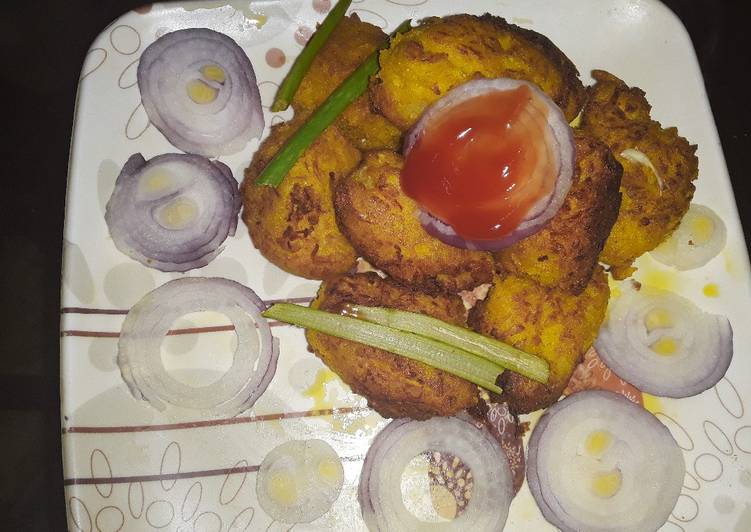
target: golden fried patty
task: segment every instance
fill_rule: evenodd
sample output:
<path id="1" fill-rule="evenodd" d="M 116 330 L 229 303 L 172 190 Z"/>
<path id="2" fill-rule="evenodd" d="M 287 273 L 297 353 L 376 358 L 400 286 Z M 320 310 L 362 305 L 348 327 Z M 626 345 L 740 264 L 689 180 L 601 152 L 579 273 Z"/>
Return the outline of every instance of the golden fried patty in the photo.
<path id="1" fill-rule="evenodd" d="M 611 266 L 611 271 L 616 279 L 625 278 L 633 272 L 632 261 L 644 253 L 654 248 L 676 228 L 689 206 L 694 190 L 692 182 L 698 176 L 698 160 L 695 155 L 696 147 L 679 135 L 676 127 L 664 128 L 650 117 L 650 106 L 643 91 L 637 87 L 630 88 L 621 80 L 609 73 L 596 70 L 591 73 L 596 82 L 588 91 L 588 100 L 582 112 L 580 128 L 606 143 L 624 169 L 621 183 L 622 201 L 620 212 L 602 253 L 601 260 Z"/>
<path id="2" fill-rule="evenodd" d="M 526 80 L 535 83 L 560 106 L 569 122 L 575 118 L 583 104 L 585 92 L 574 65 L 551 41 L 541 34 L 507 23 L 504 19 L 487 14 L 480 17 L 464 14 L 424 20 L 419 26 L 393 39 L 389 48 L 380 53 L 380 70 L 371 83 L 371 98 L 377 109 L 401 129 L 408 129 L 428 106 L 455 86 L 478 77 L 492 78 L 503 77 Z"/>
<path id="3" fill-rule="evenodd" d="M 450 246 L 434 238 L 424 231 L 417 217 L 418 207 L 414 201 L 403 193 L 400 184 L 400 173 L 403 162 L 401 155 L 386 150 L 366 153 L 361 165 L 348 176 L 340 180 L 336 188 L 334 201 L 337 218 L 342 229 L 358 252 L 370 263 L 398 280 L 430 290 L 440 288 L 453 292 L 471 289 L 492 279 L 493 266 L 491 254 L 485 252 L 471 251 Z"/>
<path id="4" fill-rule="evenodd" d="M 278 187 L 254 184 L 256 177 L 295 129 L 300 120 L 275 126 L 255 154 L 242 185 L 243 207 L 242 215 L 254 244 L 267 259 L 286 271 L 306 278 L 321 279 L 347 271 L 354 266 L 357 256 L 354 250 L 337 226 L 332 203 L 332 190 L 335 182 L 354 168 L 360 160 L 360 154 L 335 128 L 329 127 L 299 159 Z"/>
<path id="5" fill-rule="evenodd" d="M 619 188 L 622 171 L 620 164 L 615 160 L 607 146 L 592 137 L 575 131 L 576 163 L 572 186 L 563 204 L 558 212 L 543 229 L 513 245 L 494 254 L 497 267 L 507 273 L 526 276 L 546 286 L 555 286 L 573 293 L 581 293 L 587 285 L 597 264 L 600 253 L 618 214 L 620 202 Z"/>
<path id="6" fill-rule="evenodd" d="M 310 349 L 348 384 L 354 392 L 367 398 L 369 405 L 385 417 L 410 417 L 416 419 L 426 419 L 433 416 L 448 416 L 476 404 L 478 400 L 478 388 L 469 382 L 426 365 L 382 350 L 308 330 L 306 334 Z M 371 306 L 383 306 L 426 314 L 457 325 L 465 325 L 465 310 L 461 299 L 456 295 L 422 293 L 389 279 L 381 279 L 375 272 L 343 276 L 324 282 L 312 307 L 339 313 L 347 302 Z"/>
<path id="7" fill-rule="evenodd" d="M 559 289 L 543 287 L 530 279 L 509 275 L 496 278 L 486 299 L 478 303 L 470 312 L 469 323 L 476 331 L 499 339 L 529 353 L 540 356 L 549 362 L 550 374 L 548 383 L 544 385 L 507 370 L 501 376 L 500 384 L 503 389 L 503 398 L 507 401 L 512 412 L 518 414 L 527 413 L 551 405 L 559 398 L 579 360 L 594 341 L 605 315 L 609 294 L 609 289 L 606 276 L 602 268 L 598 267 L 583 292 L 577 296 Z"/>
<path id="8" fill-rule="evenodd" d="M 331 34 L 325 45 L 317 53 L 309 71 L 305 75 L 292 101 L 292 105 L 297 115 L 307 115 L 318 107 L 343 80 L 353 71 L 374 51 L 386 41 L 388 37 L 380 28 L 360 20 L 355 13 L 342 19 Z M 337 119 L 335 123 L 337 127 L 347 139 L 360 149 L 397 148 L 401 138 L 401 132 L 384 117 L 371 111 L 369 97 L 367 92 L 349 106 Z"/>

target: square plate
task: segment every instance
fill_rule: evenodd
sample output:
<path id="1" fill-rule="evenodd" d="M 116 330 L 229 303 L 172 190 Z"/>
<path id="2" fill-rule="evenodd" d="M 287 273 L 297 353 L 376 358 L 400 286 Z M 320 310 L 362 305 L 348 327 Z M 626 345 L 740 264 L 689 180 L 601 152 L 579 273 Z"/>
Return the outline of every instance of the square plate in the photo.
<path id="1" fill-rule="evenodd" d="M 323 438 L 344 458 L 345 482 L 342 494 L 327 514 L 298 530 L 365 530 L 355 497 L 358 477 L 369 443 L 386 421 L 366 408 L 365 400 L 353 394 L 307 350 L 302 331 L 289 327 L 275 327 L 282 353 L 274 381 L 250 411 L 229 420 L 170 418 L 131 397 L 116 365 L 117 337 L 127 310 L 150 290 L 182 275 L 159 272 L 128 259 L 114 247 L 103 218 L 104 209 L 121 166 L 132 153 L 140 152 L 147 158 L 176 151 L 148 121 L 140 101 L 135 72 L 141 52 L 161 34 L 185 27 L 208 27 L 232 36 L 251 58 L 259 81 L 267 125 L 289 118 L 291 113 L 271 114 L 267 108 L 287 68 L 330 5 L 329 0 L 156 4 L 124 15 L 103 30 L 91 46 L 81 74 L 70 164 L 64 242 L 61 336 L 62 419 L 65 481 L 69 528 L 77 530 L 206 529 L 286 530 L 290 527 L 274 523 L 256 503 L 255 471 L 268 450 L 290 439 Z M 714 208 L 727 225 L 728 242 L 724 251 L 703 268 L 679 273 L 644 256 L 638 261 L 637 281 L 681 293 L 706 311 L 728 315 L 735 330 L 735 357 L 727 374 L 715 388 L 693 398 L 648 400 L 647 405 L 670 429 L 684 452 L 688 471 L 683 491 L 665 530 L 751 530 L 751 424 L 746 408 L 751 407 L 751 360 L 744 356 L 751 346 L 751 329 L 744 326 L 751 311 L 748 257 L 721 148 L 690 39 L 678 18 L 656 0 L 515 0 L 503 1 L 477 0 L 464 9 L 477 14 L 489 12 L 545 34 L 574 61 L 586 82 L 591 68 L 603 68 L 646 91 L 656 120 L 679 127 L 681 134 L 699 145 L 700 176 L 694 200 Z M 217 260 L 188 276 L 222 276 L 248 285 L 265 300 L 298 298 L 307 302 L 315 293 L 319 283 L 291 276 L 266 261 L 253 247 L 242 223 Z M 388 31 L 404 19 L 456 13 L 457 3 L 446 0 L 353 1 L 350 11 Z M 164 362 L 189 379 L 207 362 L 194 354 L 206 350 L 229 353 L 233 332 L 178 335 L 163 344 Z M 512 505 L 506 530 L 553 530 L 542 518 L 525 485 Z M 221 158 L 239 179 L 259 142 L 253 141 L 240 154 Z M 703 287 L 711 282 L 719 287 L 719 297 L 705 297 Z M 187 320 L 182 327 L 204 325 Z"/>

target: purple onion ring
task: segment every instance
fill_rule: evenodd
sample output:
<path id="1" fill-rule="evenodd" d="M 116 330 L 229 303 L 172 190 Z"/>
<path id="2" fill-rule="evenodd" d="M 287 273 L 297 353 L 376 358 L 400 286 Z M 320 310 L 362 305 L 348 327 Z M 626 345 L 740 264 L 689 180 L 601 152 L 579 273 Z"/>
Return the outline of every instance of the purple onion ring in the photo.
<path id="1" fill-rule="evenodd" d="M 241 202 L 237 182 L 228 167 L 220 162 L 189 154 L 166 154 L 155 157 L 147 162 L 141 154 L 134 154 L 126 162 L 116 181 L 113 193 L 106 206 L 105 219 L 114 243 L 121 252 L 149 267 L 161 270 L 182 272 L 205 266 L 222 251 L 222 243 L 236 230 Z"/>
<path id="2" fill-rule="evenodd" d="M 251 62 L 237 43 L 227 35 L 205 28 L 189 28 L 165 34 L 145 49 L 138 65 L 137 78 L 144 108 L 150 120 L 175 147 L 186 152 L 207 156 L 229 155 L 240 151 L 250 139 L 261 135 L 264 125 L 260 94 Z M 205 99 L 199 100 L 191 96 L 190 88 L 195 84 L 201 88 Z"/>
<path id="3" fill-rule="evenodd" d="M 543 92 L 535 85 L 526 81 L 506 78 L 472 80 L 456 87 L 427 108 L 406 136 L 403 151 L 406 157 L 421 135 L 435 118 L 448 109 L 458 104 L 489 92 L 514 90 L 524 85 L 529 87 L 537 98 L 547 106 L 547 127 L 550 135 L 557 173 L 555 185 L 551 193 L 541 198 L 531 206 L 523 219 L 511 233 L 501 238 L 484 240 L 463 238 L 448 224 L 440 220 L 428 212 L 420 211 L 418 215 L 421 224 L 428 233 L 447 244 L 465 249 L 493 251 L 506 247 L 538 231 L 558 212 L 572 184 L 575 160 L 575 148 L 572 130 L 558 106 Z"/>
<path id="4" fill-rule="evenodd" d="M 158 410 L 177 409 L 189 409 L 203 416 L 217 417 L 236 416 L 251 407 L 267 388 L 275 372 L 279 353 L 277 340 L 273 338 L 267 321 L 261 314 L 265 309 L 264 303 L 251 289 L 231 280 L 220 278 L 185 277 L 171 281 L 150 292 L 131 308 L 124 321 L 119 339 L 117 360 L 123 378 L 135 398 L 147 401 Z M 160 347 L 165 336 L 176 319 L 190 313 L 208 310 L 215 311 L 226 315 L 232 323 L 238 340 L 231 367 L 220 379 L 206 386 L 194 387 L 179 382 L 168 373 L 162 361 Z"/>
<path id="5" fill-rule="evenodd" d="M 472 473 L 474 484 L 471 497 L 464 511 L 449 523 L 431 523 L 434 530 L 488 532 L 501 530 L 506 521 L 510 504 L 514 495 L 512 475 L 501 444 L 485 429 L 478 429 L 473 422 L 459 419 L 435 417 L 426 421 L 400 419 L 392 421 L 376 436 L 365 458 L 359 484 L 358 496 L 364 521 L 370 531 L 421 530 L 426 524 L 408 510 L 402 498 L 400 484 L 403 471 L 413 458 L 428 451 L 435 451 L 459 458 Z"/>
<path id="6" fill-rule="evenodd" d="M 645 286 L 638 291 L 624 284 L 621 297 L 611 300 L 607 320 L 596 339 L 595 347 L 602 361 L 621 378 L 640 390 L 657 396 L 678 398 L 696 395 L 714 386 L 726 373 L 733 356 L 733 333 L 728 317 L 703 312 L 690 301 L 673 293 Z M 656 317 L 665 317 L 666 323 L 654 322 Z M 658 353 L 661 345 L 672 353 Z"/>
<path id="7" fill-rule="evenodd" d="M 683 454 L 667 428 L 652 414 L 620 395 L 609 391 L 588 390 L 573 394 L 555 404 L 544 413 L 533 430 L 528 446 L 527 477 L 529 488 L 543 515 L 549 522 L 564 532 L 640 532 L 655 531 L 663 525 L 670 515 L 681 492 L 685 471 Z"/>

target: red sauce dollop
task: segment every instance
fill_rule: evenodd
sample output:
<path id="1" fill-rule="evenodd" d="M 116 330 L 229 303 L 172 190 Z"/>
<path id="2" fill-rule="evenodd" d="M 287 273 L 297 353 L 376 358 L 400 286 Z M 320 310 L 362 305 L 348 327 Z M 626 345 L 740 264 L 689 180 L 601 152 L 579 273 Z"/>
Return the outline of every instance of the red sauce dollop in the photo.
<path id="1" fill-rule="evenodd" d="M 508 235 L 523 221 L 530 208 L 539 200 L 550 195 L 555 187 L 557 169 L 547 127 L 547 105 L 525 84 L 515 89 L 504 91 L 490 91 L 451 106 L 429 121 L 407 156 L 401 174 L 401 189 L 426 211 L 451 226 L 457 234 L 467 239 L 490 240 Z"/>

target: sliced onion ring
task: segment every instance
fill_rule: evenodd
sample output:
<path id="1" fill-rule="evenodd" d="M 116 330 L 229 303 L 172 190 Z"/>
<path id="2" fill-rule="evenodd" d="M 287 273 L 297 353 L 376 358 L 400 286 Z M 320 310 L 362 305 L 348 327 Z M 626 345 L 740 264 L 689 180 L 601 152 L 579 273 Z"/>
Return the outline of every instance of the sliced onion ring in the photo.
<path id="1" fill-rule="evenodd" d="M 726 244 L 726 228 L 719 216 L 711 209 L 705 206 L 692 203 L 682 219 L 680 224 L 668 239 L 651 251 L 650 255 L 658 261 L 669 266 L 673 266 L 679 270 L 689 270 L 703 266 L 720 253 Z"/>
<path id="2" fill-rule="evenodd" d="M 607 319 L 595 343 L 595 347 L 603 362 L 621 378 L 643 391 L 653 395 L 678 398 L 695 395 L 713 386 L 723 377 L 732 359 L 733 349 L 731 324 L 725 316 L 704 313 L 688 300 L 670 292 L 644 286 L 637 290 L 626 284 L 622 288 L 622 295 L 611 300 Z"/>
<path id="3" fill-rule="evenodd" d="M 227 237 L 235 233 L 241 201 L 237 182 L 226 164 L 199 156 L 184 154 L 163 154 L 146 161 L 139 152 L 131 156 L 125 164 L 116 181 L 114 191 L 106 206 L 105 219 L 114 243 L 121 252 L 149 267 L 161 270 L 182 272 L 205 266 L 223 250 L 221 246 Z"/>
<path id="4" fill-rule="evenodd" d="M 656 182 L 661 194 L 665 187 L 664 181 L 655 167 L 647 155 L 639 150 L 634 148 L 630 148 L 625 150 L 620 153 L 620 157 L 630 161 L 644 166 L 651 170 L 655 177 Z"/>
<path id="5" fill-rule="evenodd" d="M 417 530 L 446 531 L 457 530 L 479 532 L 501 530 L 506 521 L 510 504 L 514 494 L 510 469 L 502 448 L 496 439 L 485 430 L 478 429 L 470 422 L 455 418 L 436 418 L 425 421 L 402 419 L 394 420 L 377 435 L 366 456 L 359 484 L 358 496 L 364 521 L 370 531 Z M 472 494 L 465 511 L 450 522 L 428 523 L 420 520 L 407 509 L 401 495 L 401 479 L 404 469 L 414 457 L 429 451 L 435 451 L 458 457 L 472 473 L 474 482 Z"/>
<path id="6" fill-rule="evenodd" d="M 250 408 L 266 389 L 276 370 L 279 351 L 277 341 L 272 336 L 268 323 L 260 314 L 265 308 L 263 301 L 249 288 L 227 279 L 217 278 L 181 278 L 169 282 L 150 292 L 131 308 L 124 321 L 119 339 L 117 360 L 123 378 L 135 398 L 147 401 L 158 410 L 180 408 L 193 410 L 203 415 L 215 417 L 234 416 Z M 219 380 L 206 386 L 194 387 L 181 383 L 169 375 L 161 359 L 160 346 L 170 327 L 176 319 L 189 313 L 208 310 L 215 311 L 226 315 L 233 324 L 237 338 L 237 346 L 231 367 Z"/>
<path id="7" fill-rule="evenodd" d="M 472 80 L 456 87 L 427 108 L 406 136 L 403 151 L 405 158 L 420 136 L 435 118 L 448 109 L 460 103 L 489 92 L 514 90 L 523 85 L 528 86 L 538 100 L 544 104 L 548 112 L 546 117 L 548 137 L 553 145 L 551 151 L 555 158 L 553 165 L 557 172 L 555 185 L 551 193 L 541 198 L 530 207 L 525 217 L 511 233 L 503 237 L 491 240 L 478 240 L 466 239 L 456 233 L 451 226 L 425 211 L 420 211 L 419 218 L 421 224 L 428 233 L 447 244 L 465 249 L 494 251 L 508 246 L 538 231 L 558 212 L 572 184 L 575 160 L 575 148 L 572 130 L 558 106 L 543 92 L 535 85 L 526 81 L 506 78 Z"/>
<path id="8" fill-rule="evenodd" d="M 344 472 L 341 460 L 335 450 L 323 440 L 313 439 L 311 440 L 294 440 L 281 444 L 268 453 L 261 463 L 256 480 L 256 491 L 259 503 L 266 513 L 275 520 L 284 523 L 308 523 L 324 515 L 338 498 L 343 484 Z"/>
<path id="9" fill-rule="evenodd" d="M 189 28 L 165 34 L 145 49 L 139 61 L 137 78 L 144 108 L 150 120 L 175 147 L 186 152 L 207 156 L 229 155 L 240 151 L 251 138 L 260 136 L 264 126 L 260 95 L 253 68 L 247 56 L 234 40 L 224 34 L 204 28 Z"/>
<path id="10" fill-rule="evenodd" d="M 533 431 L 528 448 L 527 478 L 530 490 L 545 518 L 564 532 L 640 532 L 655 531 L 668 519 L 680 494 L 685 474 L 685 464 L 681 450 L 666 427 L 650 413 L 622 396 L 613 392 L 589 390 L 576 393 L 550 407 L 542 416 Z"/>

